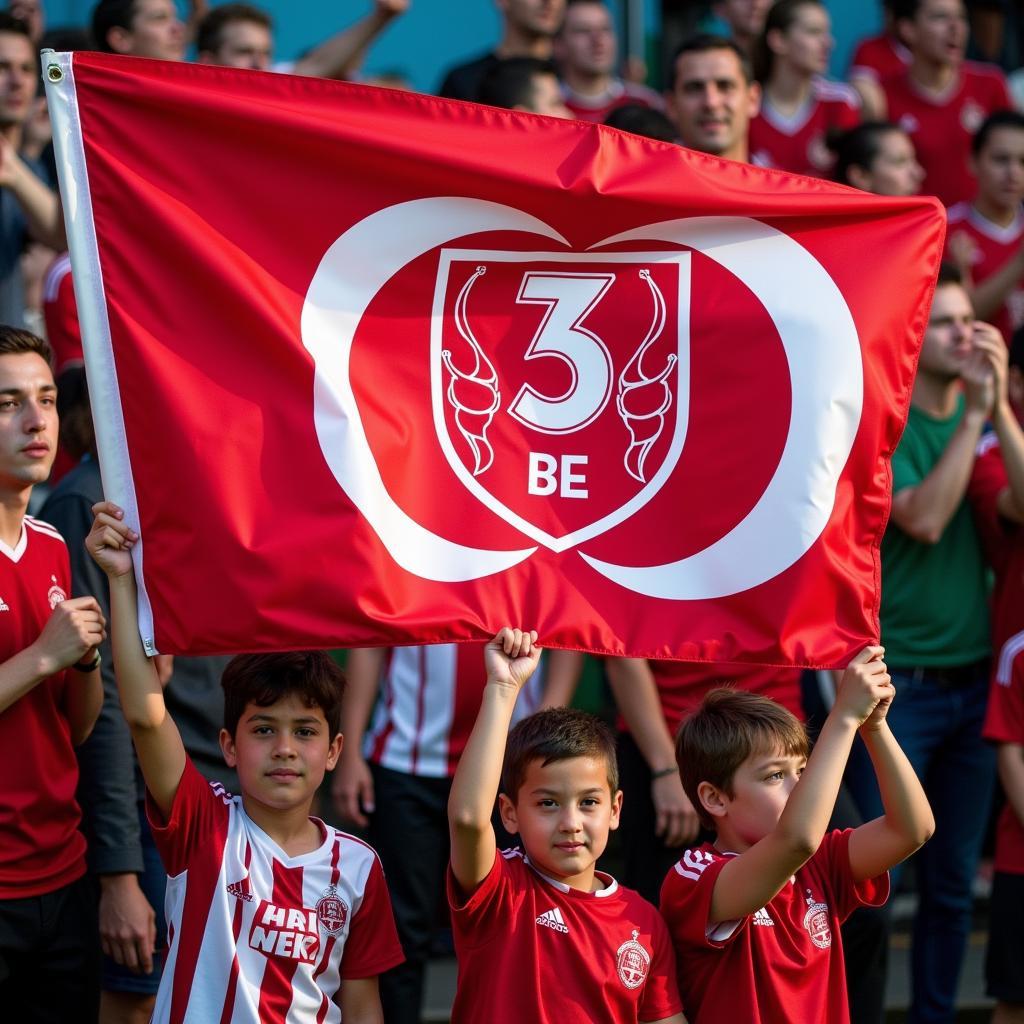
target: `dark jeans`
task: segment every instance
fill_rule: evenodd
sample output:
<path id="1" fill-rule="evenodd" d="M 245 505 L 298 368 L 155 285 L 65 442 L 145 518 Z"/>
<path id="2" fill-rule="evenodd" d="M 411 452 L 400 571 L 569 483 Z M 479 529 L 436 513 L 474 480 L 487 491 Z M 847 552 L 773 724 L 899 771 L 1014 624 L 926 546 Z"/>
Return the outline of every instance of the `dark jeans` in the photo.
<path id="1" fill-rule="evenodd" d="M 936 822 L 935 835 L 915 857 L 919 902 L 912 933 L 912 1003 L 908 1019 L 913 1024 L 949 1024 L 953 1021 L 960 975 L 970 929 L 973 904 L 973 886 L 992 801 L 995 777 L 993 749 L 980 737 L 988 693 L 988 665 L 980 662 L 967 680 L 952 685 L 947 677 L 929 669 L 903 670 L 890 668 L 897 694 L 888 716 L 889 725 L 926 789 Z M 848 783 L 866 820 L 882 814 L 881 799 L 866 750 L 858 740 L 851 758 Z M 898 889 L 902 868 L 891 871 L 893 893 Z"/>
<path id="2" fill-rule="evenodd" d="M 87 875 L 77 881 L 52 892 L 33 897 L 0 901 L 0 1015 L 4 1020 L 26 1024 L 96 1024 L 99 1006 L 100 949 L 98 935 L 97 896 L 94 879 Z"/>
<path id="3" fill-rule="evenodd" d="M 369 839 L 379 855 L 386 876 L 398 933 L 406 959 L 404 963 L 382 975 L 380 979 L 381 1000 L 386 1024 L 420 1024 L 425 971 L 439 911 L 446 901 L 445 880 L 449 854 L 447 804 L 451 783 L 450 778 L 422 778 L 371 765 L 375 789 L 375 810 L 369 828 Z"/>

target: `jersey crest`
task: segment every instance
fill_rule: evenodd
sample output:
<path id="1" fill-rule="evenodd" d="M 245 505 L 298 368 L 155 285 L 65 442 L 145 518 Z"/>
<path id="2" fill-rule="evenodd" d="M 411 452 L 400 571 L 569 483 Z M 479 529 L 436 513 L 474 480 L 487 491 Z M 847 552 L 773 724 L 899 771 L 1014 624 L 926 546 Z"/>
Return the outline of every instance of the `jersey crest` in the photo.
<path id="1" fill-rule="evenodd" d="M 638 942 L 638 930 L 633 930 L 631 939 L 623 943 L 617 950 L 616 961 L 618 975 L 625 988 L 632 990 L 638 988 L 645 982 L 649 972 L 651 961 L 650 953 Z"/>
<path id="2" fill-rule="evenodd" d="M 832 937 L 829 916 L 829 909 L 827 905 L 816 901 L 809 888 L 806 897 L 808 909 L 804 916 L 803 923 L 814 945 L 821 949 L 829 949 L 832 943 Z"/>
<path id="3" fill-rule="evenodd" d="M 58 583 L 55 575 L 51 575 L 51 585 L 48 591 L 47 598 L 51 610 L 55 609 L 57 605 L 65 600 L 67 595 Z"/>
<path id="4" fill-rule="evenodd" d="M 344 900 L 340 898 L 335 885 L 330 885 L 325 889 L 317 903 L 315 908 L 320 927 L 333 935 L 344 927 L 349 915 L 349 909 Z"/>

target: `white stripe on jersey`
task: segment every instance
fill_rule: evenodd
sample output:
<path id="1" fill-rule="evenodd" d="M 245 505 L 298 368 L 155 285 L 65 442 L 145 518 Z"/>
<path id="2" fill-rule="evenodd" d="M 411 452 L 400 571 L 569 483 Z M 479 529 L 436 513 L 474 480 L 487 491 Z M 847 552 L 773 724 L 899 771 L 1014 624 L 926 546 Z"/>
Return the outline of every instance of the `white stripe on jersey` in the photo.
<path id="1" fill-rule="evenodd" d="M 71 273 L 71 265 L 69 255 L 65 253 L 54 261 L 48 270 L 44 279 L 43 292 L 43 301 L 52 303 L 57 297 L 60 285 L 65 275 Z"/>
<path id="2" fill-rule="evenodd" d="M 997 665 L 996 682 L 1003 686 L 1011 685 L 1013 664 L 1015 660 L 1024 650 L 1024 630 L 1011 637 L 1005 642 L 1000 651 Z"/>
<path id="3" fill-rule="evenodd" d="M 40 533 L 64 542 L 63 536 L 50 524 L 26 515 L 24 519 L 25 524 L 32 529 Z"/>
<path id="4" fill-rule="evenodd" d="M 693 880 L 699 880 L 702 874 L 713 861 L 713 856 L 707 851 L 687 849 L 679 862 L 674 866 L 677 873 Z"/>
<path id="5" fill-rule="evenodd" d="M 981 437 L 976 447 L 975 453 L 976 457 L 980 457 L 995 447 L 997 450 L 1000 446 L 998 437 L 994 431 L 990 431 Z"/>

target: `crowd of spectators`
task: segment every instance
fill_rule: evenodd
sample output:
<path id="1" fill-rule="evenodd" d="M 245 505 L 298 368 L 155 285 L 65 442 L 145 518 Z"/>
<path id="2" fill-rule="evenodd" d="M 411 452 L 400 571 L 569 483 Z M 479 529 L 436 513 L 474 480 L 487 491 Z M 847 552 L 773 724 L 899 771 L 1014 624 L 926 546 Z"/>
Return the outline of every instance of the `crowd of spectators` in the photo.
<path id="1" fill-rule="evenodd" d="M 886 0 L 884 32 L 859 43 L 844 82 L 827 78 L 833 44 L 828 5 L 820 0 L 719 0 L 706 6 L 718 29 L 690 34 L 666 60 L 662 81 L 624 59 L 606 0 L 496 0 L 503 30 L 490 49 L 458 67 L 436 69 L 440 96 L 596 122 L 711 155 L 835 181 L 884 196 L 935 195 L 948 210 L 947 246 L 917 375 L 906 434 L 893 458 L 893 515 L 882 547 L 882 641 L 898 695 L 890 723 L 927 790 L 937 822 L 935 837 L 915 859 L 911 1021 L 952 1021 L 993 799 L 1001 790 L 988 985 L 997 1024 L 1024 1020 L 1024 631 L 1024 185 L 1024 72 L 1017 71 L 1024 5 L 960 0 Z M 63 444 L 42 516 L 68 540 L 75 594 L 91 594 L 106 613 L 106 581 L 81 551 L 92 504 L 101 497 L 79 335 L 37 53 L 41 45 L 202 63 L 339 79 L 359 79 L 366 51 L 411 0 L 376 0 L 370 13 L 287 64 L 274 63 L 273 20 L 257 6 L 192 0 L 184 22 L 172 0 L 99 0 L 87 30 L 46 27 L 45 0 L 14 0 L 0 17 L 0 322 L 48 336 L 60 388 Z M 381 992 L 387 1024 L 419 1022 L 425 969 L 436 935 L 448 859 L 446 807 L 452 776 L 479 705 L 483 659 L 472 645 L 350 652 L 340 760 L 325 800 L 343 822 L 366 831 L 384 863 L 406 963 L 382 976 Z M 0 782 L 0 906 L 49 891 L 34 881 L 95 878 L 98 911 L 76 924 L 83 948 L 66 962 L 77 1006 L 64 1020 L 145 1021 L 162 967 L 164 876 L 145 820 L 143 791 L 117 698 L 106 640 L 101 648 L 104 703 L 92 735 L 77 751 L 84 846 L 68 869 L 66 833 L 33 858 L 9 859 L 3 837 L 16 818 Z M 830 705 L 830 674 L 617 659 L 599 666 L 617 726 L 622 789 L 621 880 L 655 902 L 666 871 L 702 828 L 676 772 L 674 737 L 685 711 L 722 680 L 777 700 L 813 726 Z M 220 659 L 178 659 L 159 664 L 169 703 L 202 772 L 234 787 L 213 740 L 220 725 Z M 890 912 L 866 908 L 853 914 L 844 929 L 852 1020 L 857 1024 L 882 1020 Z M 61 983 L 52 963 L 8 951 L 0 923 L 0 1000 L 49 1020 L 37 994 Z M 519 699 L 519 713 L 573 702 L 583 657 L 555 654 Z M 862 752 L 853 756 L 835 820 L 846 825 L 875 816 L 880 798 Z M 15 652 L 0 640 L 0 745 L 17 746 L 2 670 Z M 93 1009 L 79 981 L 95 969 L 103 1001 Z M 4 535 L 0 559 L 17 547 Z"/>

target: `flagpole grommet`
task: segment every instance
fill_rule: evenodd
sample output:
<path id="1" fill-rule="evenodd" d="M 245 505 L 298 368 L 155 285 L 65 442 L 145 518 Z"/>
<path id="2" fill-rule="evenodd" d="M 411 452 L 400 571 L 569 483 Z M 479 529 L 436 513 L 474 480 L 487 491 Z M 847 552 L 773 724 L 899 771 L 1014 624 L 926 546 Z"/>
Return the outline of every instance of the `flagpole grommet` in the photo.
<path id="1" fill-rule="evenodd" d="M 50 82 L 57 83 L 62 81 L 64 77 L 64 71 L 58 64 L 52 63 L 47 66 L 47 77 Z"/>

